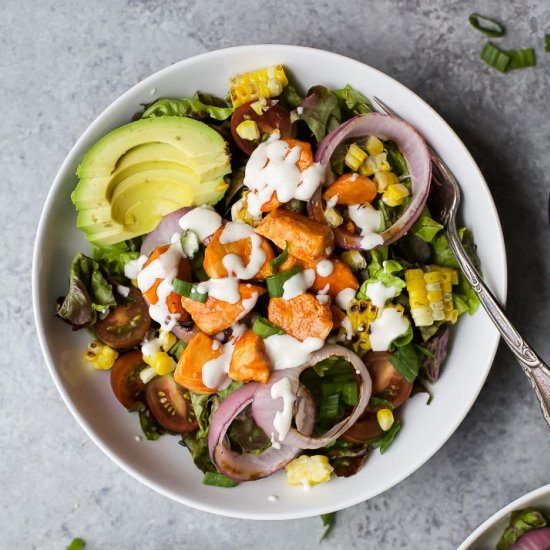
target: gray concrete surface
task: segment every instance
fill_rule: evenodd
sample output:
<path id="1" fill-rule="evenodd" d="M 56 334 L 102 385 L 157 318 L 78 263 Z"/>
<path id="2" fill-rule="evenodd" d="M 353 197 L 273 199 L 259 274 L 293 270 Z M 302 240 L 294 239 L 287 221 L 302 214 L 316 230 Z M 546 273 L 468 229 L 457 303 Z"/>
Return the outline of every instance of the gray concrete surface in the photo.
<path id="1" fill-rule="evenodd" d="M 34 331 L 30 294 L 31 255 L 37 221 L 54 174 L 77 137 L 103 108 L 135 82 L 168 64 L 208 50 L 239 44 L 270 42 L 308 45 L 340 52 L 377 67 L 416 91 L 442 114 L 470 148 L 487 179 L 502 220 L 509 261 L 509 314 L 544 356 L 550 359 L 550 228 L 548 224 L 550 83 L 550 54 L 543 52 L 543 35 L 550 30 L 550 4 L 544 1 L 499 2 L 391 1 L 316 1 L 261 3 L 247 1 L 105 0 L 3 0 L 0 5 L 0 217 L 2 221 L 0 267 L 2 282 L 0 317 L 1 366 L 0 433 L 0 548 L 61 549 L 75 536 L 84 536 L 90 549 L 163 548 L 201 549 L 236 548 L 317 548 L 321 528 L 319 519 L 259 523 L 215 517 L 176 504 L 142 486 L 116 467 L 83 433 L 65 407 L 46 371 Z M 469 416 L 442 450 L 411 477 L 383 495 L 338 514 L 337 526 L 324 547 L 338 549 L 454 549 L 472 529 L 504 504 L 526 492 L 550 481 L 550 438 L 527 383 L 509 352 L 501 345 L 488 380 Z M 503 47 L 537 47 L 538 67 L 503 75 L 482 66 L 477 57 L 485 38 L 470 28 L 466 16 L 475 10 L 501 18 L 509 26 Z"/>

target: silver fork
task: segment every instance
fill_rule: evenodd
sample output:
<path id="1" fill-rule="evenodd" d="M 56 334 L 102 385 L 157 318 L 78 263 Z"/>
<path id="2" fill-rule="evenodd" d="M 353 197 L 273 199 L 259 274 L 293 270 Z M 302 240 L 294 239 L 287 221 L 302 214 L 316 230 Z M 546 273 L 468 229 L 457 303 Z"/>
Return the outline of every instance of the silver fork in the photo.
<path id="1" fill-rule="evenodd" d="M 446 235 L 450 246 L 465 276 L 478 296 L 483 306 L 520 364 L 537 396 L 545 422 L 550 428 L 550 369 L 525 340 L 507 317 L 503 309 L 485 283 L 467 254 L 458 235 L 456 224 L 456 216 L 460 202 L 461 195 L 459 185 L 451 171 L 443 160 L 432 147 L 428 144 L 433 164 L 439 173 L 439 177 L 435 176 L 432 181 L 432 188 L 430 192 L 430 202 L 436 206 L 438 217 L 445 227 Z M 374 96 L 374 100 L 381 112 L 394 116 L 398 116 L 394 111 L 379 99 Z"/>

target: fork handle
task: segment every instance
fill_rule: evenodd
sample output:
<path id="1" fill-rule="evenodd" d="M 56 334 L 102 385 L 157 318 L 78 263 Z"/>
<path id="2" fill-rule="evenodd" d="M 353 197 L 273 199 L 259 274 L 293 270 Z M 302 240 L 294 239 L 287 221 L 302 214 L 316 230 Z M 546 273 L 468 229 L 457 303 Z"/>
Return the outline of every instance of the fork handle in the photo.
<path id="1" fill-rule="evenodd" d="M 550 369 L 524 339 L 507 317 L 504 311 L 481 277 L 464 249 L 456 230 L 456 226 L 452 222 L 448 224 L 447 233 L 449 244 L 465 276 L 476 293 L 486 311 L 500 332 L 504 340 L 514 354 L 528 378 L 538 398 L 544 418 L 550 428 Z"/>

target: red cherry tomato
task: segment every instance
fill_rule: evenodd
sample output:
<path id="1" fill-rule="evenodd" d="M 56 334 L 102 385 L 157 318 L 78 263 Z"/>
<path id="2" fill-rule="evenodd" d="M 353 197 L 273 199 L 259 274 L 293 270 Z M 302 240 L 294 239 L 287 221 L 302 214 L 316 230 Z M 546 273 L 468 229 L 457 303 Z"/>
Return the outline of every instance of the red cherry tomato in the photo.
<path id="1" fill-rule="evenodd" d="M 139 402 L 142 393 L 145 387 L 139 375 L 140 371 L 146 367 L 140 351 L 133 351 L 122 355 L 116 360 L 111 372 L 111 385 L 113 392 L 120 403 L 129 410 L 135 409 Z"/>
<path id="2" fill-rule="evenodd" d="M 370 352 L 366 357 L 364 361 L 367 368 L 371 376 L 373 385 L 372 391 L 372 395 L 386 399 L 392 403 L 395 408 L 400 406 L 409 398 L 413 385 L 402 377 L 393 366 L 390 361 L 391 352 Z"/>

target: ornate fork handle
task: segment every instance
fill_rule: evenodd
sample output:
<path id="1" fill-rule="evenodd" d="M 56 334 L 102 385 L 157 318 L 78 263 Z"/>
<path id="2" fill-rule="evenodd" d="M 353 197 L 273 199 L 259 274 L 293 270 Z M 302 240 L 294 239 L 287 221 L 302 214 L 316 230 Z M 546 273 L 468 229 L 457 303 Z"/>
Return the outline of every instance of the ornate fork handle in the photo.
<path id="1" fill-rule="evenodd" d="M 550 428 L 550 369 L 534 351 L 508 319 L 500 305 L 482 279 L 466 253 L 459 238 L 453 218 L 447 225 L 447 235 L 450 246 L 461 267 L 464 274 L 479 298 L 485 309 L 501 333 L 503 338 L 513 352 L 528 378 L 538 398 L 544 418 Z"/>

